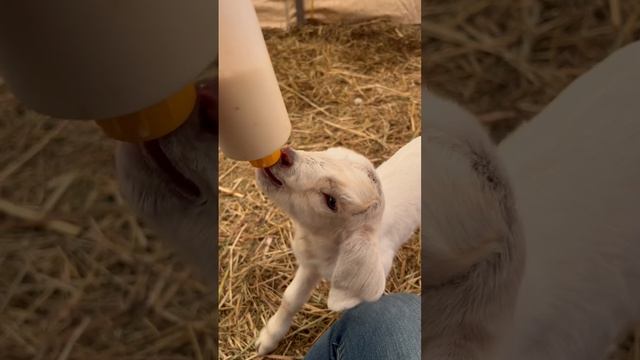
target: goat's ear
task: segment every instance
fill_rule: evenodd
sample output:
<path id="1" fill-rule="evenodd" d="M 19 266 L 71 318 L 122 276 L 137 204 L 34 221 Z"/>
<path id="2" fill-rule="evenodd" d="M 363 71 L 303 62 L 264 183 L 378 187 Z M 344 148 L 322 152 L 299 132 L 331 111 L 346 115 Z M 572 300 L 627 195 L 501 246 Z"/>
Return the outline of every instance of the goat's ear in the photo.
<path id="1" fill-rule="evenodd" d="M 370 232 L 360 231 L 353 235 L 341 244 L 336 264 L 331 279 L 331 286 L 328 299 L 328 307 L 334 311 L 342 311 L 353 307 L 364 301 L 375 301 L 380 298 L 384 291 L 386 280 L 384 269 L 379 256 L 376 239 Z"/>

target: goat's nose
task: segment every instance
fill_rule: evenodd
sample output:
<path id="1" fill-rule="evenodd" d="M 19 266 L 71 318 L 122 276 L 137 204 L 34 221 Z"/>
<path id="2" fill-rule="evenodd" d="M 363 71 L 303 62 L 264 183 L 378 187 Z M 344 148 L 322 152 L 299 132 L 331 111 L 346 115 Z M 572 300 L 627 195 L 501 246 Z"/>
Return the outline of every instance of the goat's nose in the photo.
<path id="1" fill-rule="evenodd" d="M 288 167 L 292 166 L 294 161 L 295 154 L 294 150 L 287 146 L 281 149 L 281 155 L 280 162 L 283 166 Z"/>

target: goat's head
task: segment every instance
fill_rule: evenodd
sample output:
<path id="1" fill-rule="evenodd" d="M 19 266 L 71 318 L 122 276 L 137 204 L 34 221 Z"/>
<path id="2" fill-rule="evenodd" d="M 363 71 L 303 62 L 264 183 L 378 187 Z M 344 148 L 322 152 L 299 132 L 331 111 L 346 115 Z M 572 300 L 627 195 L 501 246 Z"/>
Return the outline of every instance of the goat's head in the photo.
<path id="1" fill-rule="evenodd" d="M 212 286 L 215 280 L 217 265 L 216 239 L 217 233 L 217 137 L 217 81 L 214 79 L 198 84 L 198 103 L 191 115 L 179 128 L 164 137 L 140 144 L 126 143 L 117 143 L 116 156 L 117 178 L 121 194 L 137 214 L 164 240 L 168 241 L 183 259 L 198 269 Z"/>
<path id="2" fill-rule="evenodd" d="M 282 152 L 281 161 L 274 167 L 257 171 L 258 187 L 298 224 L 316 234 L 322 234 L 327 237 L 331 237 L 337 232 L 352 232 L 369 227 L 374 230 L 379 224 L 384 204 L 382 190 L 375 170 L 370 161 L 363 156 L 345 148 L 333 148 L 320 152 L 297 151 L 286 147 Z"/>

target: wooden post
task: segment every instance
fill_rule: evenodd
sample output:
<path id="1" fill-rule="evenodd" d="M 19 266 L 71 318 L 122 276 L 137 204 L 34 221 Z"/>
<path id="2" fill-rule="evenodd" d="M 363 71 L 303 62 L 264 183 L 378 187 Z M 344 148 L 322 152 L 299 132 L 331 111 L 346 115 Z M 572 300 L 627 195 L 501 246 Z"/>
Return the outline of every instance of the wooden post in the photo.
<path id="1" fill-rule="evenodd" d="M 296 15 L 298 27 L 304 25 L 305 21 L 304 6 L 304 0 L 295 0 L 296 8 Z"/>

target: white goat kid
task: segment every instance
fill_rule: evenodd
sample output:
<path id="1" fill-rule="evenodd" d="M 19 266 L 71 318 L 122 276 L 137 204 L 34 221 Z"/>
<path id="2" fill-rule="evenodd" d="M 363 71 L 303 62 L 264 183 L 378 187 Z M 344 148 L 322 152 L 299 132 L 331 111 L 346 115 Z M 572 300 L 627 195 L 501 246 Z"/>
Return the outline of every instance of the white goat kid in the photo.
<path id="1" fill-rule="evenodd" d="M 376 170 L 367 158 L 345 148 L 333 148 L 320 152 L 295 151 L 289 148 L 283 150 L 283 160 L 275 167 L 257 171 L 257 182 L 260 189 L 291 217 L 295 233 L 292 248 L 299 265 L 293 280 L 285 291 L 280 306 L 261 331 L 257 343 L 258 354 L 266 354 L 275 349 L 290 327 L 293 317 L 308 300 L 311 292 L 322 278 L 329 280 L 331 284 L 327 306 L 334 311 L 342 311 L 353 307 L 364 301 L 375 301 L 383 294 L 387 277 L 396 251 L 420 226 L 420 159 L 421 141 L 419 137 L 407 144 Z"/>

